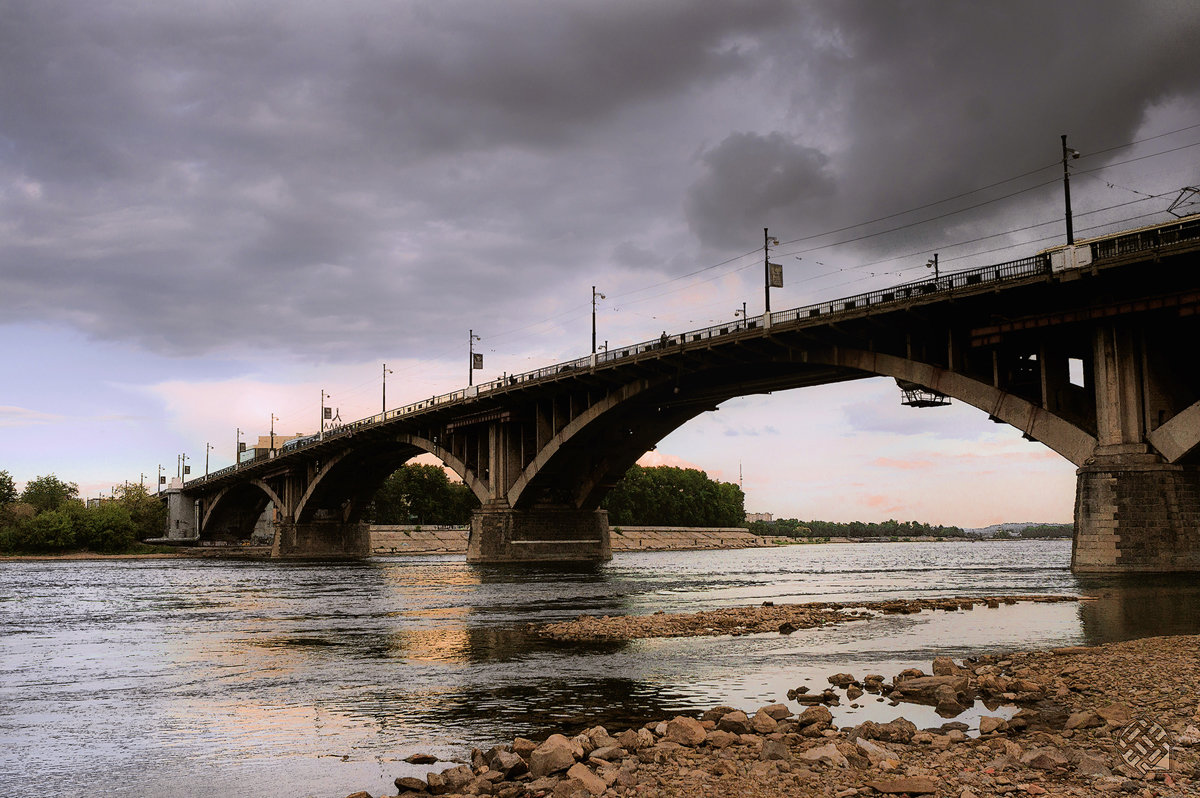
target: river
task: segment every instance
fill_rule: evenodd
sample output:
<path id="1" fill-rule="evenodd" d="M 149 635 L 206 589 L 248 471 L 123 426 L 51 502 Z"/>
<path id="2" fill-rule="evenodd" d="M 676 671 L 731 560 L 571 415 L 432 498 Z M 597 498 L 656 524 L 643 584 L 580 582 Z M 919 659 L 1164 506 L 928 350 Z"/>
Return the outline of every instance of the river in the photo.
<path id="1" fill-rule="evenodd" d="M 638 720 L 729 703 L 746 709 L 783 699 L 788 688 L 807 683 L 819 690 L 833 671 L 891 674 L 939 656 L 1101 642 L 1150 635 L 1200 632 L 1200 588 L 1194 579 L 1078 579 L 1069 572 L 1069 541 L 825 544 L 730 551 L 617 554 L 611 563 L 593 568 L 467 566 L 461 557 L 379 557 L 353 562 L 283 562 L 174 559 L 0 562 L 0 796 L 199 796 L 228 795 L 338 798 L 359 790 L 394 794 L 393 778 L 430 770 L 401 761 L 416 751 L 459 757 L 475 746 L 603 723 L 615 732 Z M 685 611 L 746 604 L 1024 593 L 1073 593 L 1086 601 L 893 616 L 782 635 L 652 640 L 606 645 L 552 643 L 528 636 L 525 624 L 597 614 Z M 923 726 L 943 722 L 919 708 L 872 703 L 836 709 L 839 724 L 903 714 Z"/>

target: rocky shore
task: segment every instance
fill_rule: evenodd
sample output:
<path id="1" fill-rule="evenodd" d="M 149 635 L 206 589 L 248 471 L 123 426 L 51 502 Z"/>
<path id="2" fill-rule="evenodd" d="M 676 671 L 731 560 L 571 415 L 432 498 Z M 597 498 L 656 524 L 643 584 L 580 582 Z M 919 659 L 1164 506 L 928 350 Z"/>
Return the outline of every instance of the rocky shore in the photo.
<path id="1" fill-rule="evenodd" d="M 943 716 L 978 699 L 995 708 L 972 726 L 951 720 L 937 728 L 920 730 L 901 716 L 887 723 L 867 722 L 837 729 L 826 706 L 791 707 L 782 702 L 747 711 L 718 706 L 699 716 L 652 720 L 637 728 L 611 731 L 596 725 L 577 734 L 553 734 L 541 741 L 518 738 L 485 751 L 473 749 L 469 762 L 432 765 L 425 778 L 397 777 L 398 794 L 412 798 L 434 795 L 494 795 L 503 798 L 614 798 L 618 796 L 696 796 L 830 798 L 861 796 L 940 796 L 954 798 L 1132 795 L 1148 798 L 1200 795 L 1200 635 L 1143 639 L 1100 646 L 982 656 L 959 663 L 943 658 L 932 662 L 931 675 L 912 670 L 891 676 L 831 674 L 831 690 L 877 692 L 899 702 L 937 703 Z M 436 763 L 432 757 L 410 757 L 409 762 Z M 348 798 L 371 798 L 370 793 L 357 793 Z"/>
<path id="2" fill-rule="evenodd" d="M 1027 595 L 1021 596 L 960 597 L 935 599 L 909 599 L 854 603 L 822 602 L 776 605 L 768 601 L 760 606 L 726 608 L 688 613 L 666 613 L 661 611 L 650 615 L 602 616 L 580 615 L 575 621 L 530 626 L 531 632 L 541 637 L 566 641 L 609 641 L 663 637 L 734 635 L 771 632 L 790 633 L 798 630 L 863 619 L 879 614 L 909 614 L 924 611 L 970 611 L 977 607 L 997 608 L 1001 605 L 1022 602 L 1052 602 L 1077 601 L 1078 597 L 1058 595 Z"/>

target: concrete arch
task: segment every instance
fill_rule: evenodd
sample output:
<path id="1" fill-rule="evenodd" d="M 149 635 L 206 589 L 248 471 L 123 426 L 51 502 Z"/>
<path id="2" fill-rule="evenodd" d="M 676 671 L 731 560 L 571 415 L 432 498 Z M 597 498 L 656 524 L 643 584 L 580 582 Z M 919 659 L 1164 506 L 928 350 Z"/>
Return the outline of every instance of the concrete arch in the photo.
<path id="1" fill-rule="evenodd" d="M 243 493 L 246 486 L 258 487 L 265 495 L 267 501 L 262 504 L 273 502 L 277 508 L 283 508 L 282 502 L 274 490 L 261 479 L 255 478 L 246 482 L 225 487 L 207 504 L 201 523 L 200 532 L 201 538 L 210 528 L 210 523 L 221 512 L 225 511 L 225 500 L 231 494 Z"/>
<path id="2" fill-rule="evenodd" d="M 852 368 L 878 375 L 911 381 L 971 405 L 1021 430 L 1078 466 L 1084 465 L 1098 446 L 1096 438 L 1060 417 L 1024 399 L 958 373 L 927 364 L 891 355 L 860 350 L 837 348 L 826 362 L 830 365 Z M 819 359 L 810 358 L 809 362 L 823 362 Z"/>
<path id="3" fill-rule="evenodd" d="M 302 518 L 310 500 L 321 484 L 322 480 L 342 461 L 346 459 L 352 450 L 347 449 L 338 453 L 325 462 L 309 482 L 305 491 L 293 511 L 292 515 L 297 521 Z"/>
<path id="4" fill-rule="evenodd" d="M 402 434 L 396 437 L 399 442 L 418 448 L 436 457 L 454 472 L 483 504 L 491 498 L 487 485 L 474 472 L 469 469 L 463 461 L 438 444 L 424 437 L 408 434 Z"/>
<path id="5" fill-rule="evenodd" d="M 590 425 L 645 391 L 650 387 L 650 381 L 643 379 L 626 384 L 594 404 L 566 425 L 542 448 L 509 488 L 507 494 L 509 506 L 517 506 L 523 493 L 534 479 L 564 446 Z"/>
<path id="6" fill-rule="evenodd" d="M 1200 402 L 1196 402 L 1179 413 L 1150 433 L 1147 438 L 1157 451 L 1170 463 L 1178 462 L 1200 447 Z"/>

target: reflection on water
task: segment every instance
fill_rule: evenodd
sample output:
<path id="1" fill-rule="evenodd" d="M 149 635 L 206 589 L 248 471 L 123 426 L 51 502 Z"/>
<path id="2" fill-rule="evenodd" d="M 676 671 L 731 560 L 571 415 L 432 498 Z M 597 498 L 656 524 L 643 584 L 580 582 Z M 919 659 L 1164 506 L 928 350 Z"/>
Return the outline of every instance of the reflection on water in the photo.
<path id="1" fill-rule="evenodd" d="M 1195 575 L 1134 575 L 1078 578 L 1079 591 L 1093 600 L 1081 603 L 1080 610 L 1084 639 L 1090 644 L 1152 636 L 1194 634 L 1200 624 L 1200 579 Z"/>
<path id="2" fill-rule="evenodd" d="M 1069 542 L 1020 542 L 806 546 L 767 550 L 622 554 L 606 565 L 569 568 L 470 566 L 457 557 L 394 557 L 347 563 L 138 561 L 0 563 L 0 780 L 6 794 L 157 795 L 267 794 L 342 796 L 358 790 L 390 793 L 394 777 L 428 770 L 399 761 L 417 751 L 461 757 L 468 746 L 602 723 L 616 730 L 643 720 L 725 703 L 747 708 L 783 699 L 788 689 L 804 684 L 820 690 L 834 671 L 892 675 L 909 666 L 927 667 L 932 657 L 1097 642 L 1149 634 L 1196 633 L 1200 624 L 1200 590 L 1192 579 L 1077 580 L 1068 572 Z M 623 644 L 570 644 L 531 637 L 526 626 L 580 615 L 685 611 L 772 601 L 863 600 L 923 596 L 1077 592 L 1092 599 L 1079 604 L 1032 604 L 894 616 L 781 635 L 631 641 Z M 868 695 L 835 709 L 839 725 L 903 714 L 922 726 L 943 722 L 928 707 L 892 707 Z"/>

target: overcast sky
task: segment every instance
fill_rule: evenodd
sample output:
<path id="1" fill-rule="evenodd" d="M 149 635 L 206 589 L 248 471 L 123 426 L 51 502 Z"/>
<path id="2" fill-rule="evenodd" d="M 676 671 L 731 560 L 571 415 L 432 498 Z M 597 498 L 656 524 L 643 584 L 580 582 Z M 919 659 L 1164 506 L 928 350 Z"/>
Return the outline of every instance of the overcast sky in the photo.
<path id="1" fill-rule="evenodd" d="M 580 2 L 343 0 L 198 3 L 90 0 L 0 0 L 0 463 L 19 483 L 51 471 L 92 497 L 122 482 L 174 473 L 180 452 L 202 473 L 207 442 L 212 471 L 233 463 L 236 429 L 258 434 L 315 432 L 323 388 L 346 421 L 379 412 L 385 361 L 389 407 L 465 385 L 468 329 L 481 336 L 485 380 L 588 353 L 592 286 L 597 285 L 599 338 L 626 344 L 731 318 L 742 303 L 760 313 L 762 228 L 779 237 L 786 284 L 771 299 L 776 310 L 918 277 L 935 250 L 946 270 L 1015 258 L 1063 241 L 1060 133 L 1083 155 L 1071 165 L 1077 237 L 1171 218 L 1164 211 L 1182 186 L 1200 184 L 1200 6 L 1192 2 L 845 2 L 611 0 Z M 894 382 L 873 380 L 732 401 L 667 438 L 646 461 L 694 465 L 723 480 L 743 479 L 748 509 L 808 519 L 911 519 L 966 526 L 1021 520 L 1070 521 L 1075 469 L 1063 459 L 965 405 L 920 411 L 901 407 Z"/>

